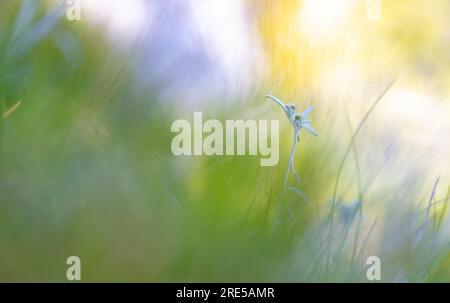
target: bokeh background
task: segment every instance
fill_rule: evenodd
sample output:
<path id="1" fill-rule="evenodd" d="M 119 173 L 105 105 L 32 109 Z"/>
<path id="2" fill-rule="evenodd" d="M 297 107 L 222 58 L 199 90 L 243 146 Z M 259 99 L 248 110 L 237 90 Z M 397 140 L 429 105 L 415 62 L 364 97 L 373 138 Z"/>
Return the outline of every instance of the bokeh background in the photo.
<path id="1" fill-rule="evenodd" d="M 206 281 L 366 282 L 367 257 L 380 256 L 382 282 L 421 282 L 450 281 L 450 226 L 447 216 L 450 179 L 450 0 L 399 0 L 395 1 L 335 0 L 274 1 L 264 0 L 147 0 L 81 0 L 81 20 L 68 21 L 66 1 L 0 0 L 0 281 L 66 281 L 66 257 L 79 255 L 82 265 L 82 281 L 146 281 L 151 282 Z M 171 154 L 171 123 L 178 118 L 193 120 L 193 111 L 202 111 L 205 119 L 276 119 L 280 121 L 280 163 L 274 167 L 260 167 L 259 157 L 207 156 L 176 157 Z M 292 176 L 285 197 L 280 201 L 294 131 L 278 105 L 263 98 L 266 93 L 296 104 L 299 109 L 315 104 L 311 119 L 320 136 L 303 135 L 295 155 L 295 167 L 302 179 L 298 184 Z"/>

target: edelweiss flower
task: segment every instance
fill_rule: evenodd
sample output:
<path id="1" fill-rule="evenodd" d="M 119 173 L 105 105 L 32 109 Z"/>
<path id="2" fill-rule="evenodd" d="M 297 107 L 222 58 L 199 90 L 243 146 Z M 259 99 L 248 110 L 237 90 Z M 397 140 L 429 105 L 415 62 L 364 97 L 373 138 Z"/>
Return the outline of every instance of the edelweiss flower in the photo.
<path id="1" fill-rule="evenodd" d="M 286 188 L 289 171 L 291 170 L 298 182 L 300 178 L 294 168 L 294 155 L 297 144 L 300 138 L 300 130 L 304 129 L 308 132 L 318 137 L 318 134 L 312 126 L 310 120 L 308 120 L 308 115 L 314 108 L 314 106 L 309 106 L 306 110 L 301 113 L 296 113 L 296 105 L 289 103 L 290 104 L 285 104 L 277 98 L 271 95 L 264 96 L 271 99 L 281 106 L 294 128 L 294 145 L 293 145 L 290 158 L 287 172 L 284 184 L 284 188 Z"/>
<path id="2" fill-rule="evenodd" d="M 264 96 L 271 99 L 281 106 L 285 112 L 289 120 L 293 126 L 296 136 L 298 142 L 299 139 L 300 131 L 302 128 L 315 136 L 318 136 L 318 134 L 314 128 L 312 127 L 311 122 L 308 118 L 308 114 L 314 109 L 314 106 L 310 106 L 304 111 L 300 114 L 296 113 L 296 105 L 289 103 L 290 104 L 285 104 L 280 100 L 275 97 L 270 95 Z"/>

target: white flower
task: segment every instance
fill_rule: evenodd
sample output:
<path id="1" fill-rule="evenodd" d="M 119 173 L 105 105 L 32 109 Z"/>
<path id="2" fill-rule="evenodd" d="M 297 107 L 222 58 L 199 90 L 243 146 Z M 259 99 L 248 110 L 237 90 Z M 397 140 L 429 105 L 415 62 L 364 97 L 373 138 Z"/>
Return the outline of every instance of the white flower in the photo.
<path id="1" fill-rule="evenodd" d="M 275 97 L 270 95 L 264 96 L 271 99 L 281 106 L 285 112 L 289 120 L 293 126 L 296 134 L 297 140 L 299 140 L 299 135 L 302 128 L 315 136 L 318 136 L 318 134 L 314 128 L 312 127 L 311 122 L 308 118 L 308 114 L 314 109 L 314 106 L 310 106 L 304 111 L 300 114 L 296 113 L 296 106 L 290 103 L 285 105 L 282 101 Z"/>
<path id="2" fill-rule="evenodd" d="M 295 123 L 294 127 L 298 128 L 299 129 L 303 128 L 305 130 L 315 136 L 318 136 L 318 134 L 314 128 L 312 127 L 311 122 L 308 118 L 308 114 L 314 109 L 314 106 L 309 106 L 305 111 L 300 114 L 296 114 L 295 117 Z"/>
<path id="3" fill-rule="evenodd" d="M 294 142 L 291 153 L 289 161 L 288 168 L 286 175 L 284 185 L 286 189 L 289 172 L 291 170 L 298 182 L 300 178 L 296 171 L 294 167 L 294 155 L 297 144 L 300 138 L 300 130 L 304 129 L 308 132 L 318 137 L 318 134 L 312 126 L 310 120 L 308 120 L 308 115 L 314 108 L 314 106 L 310 106 L 300 114 L 296 113 L 296 107 L 293 103 L 285 104 L 277 98 L 271 95 L 264 96 L 271 99 L 281 106 L 294 128 Z M 282 195 L 283 197 L 284 190 Z"/>

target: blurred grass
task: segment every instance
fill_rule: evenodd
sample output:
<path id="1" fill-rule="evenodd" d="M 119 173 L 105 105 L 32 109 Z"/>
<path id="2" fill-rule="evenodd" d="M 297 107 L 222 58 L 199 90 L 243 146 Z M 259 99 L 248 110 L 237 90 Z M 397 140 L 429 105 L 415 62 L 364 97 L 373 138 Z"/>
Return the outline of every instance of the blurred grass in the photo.
<path id="1" fill-rule="evenodd" d="M 323 136 L 316 138 L 303 137 L 295 160 L 303 179 L 300 187 L 309 201 L 304 201 L 295 192 L 289 191 L 284 202 L 281 223 L 273 228 L 274 212 L 281 188 L 291 140 L 290 128 L 276 109 L 265 112 L 262 118 L 281 119 L 280 164 L 274 167 L 260 167 L 257 157 L 173 157 L 170 151 L 170 123 L 180 115 L 172 104 L 158 102 L 153 91 L 135 88 L 133 75 L 135 63 L 133 52 L 126 55 L 115 49 L 98 32 L 83 25 L 50 18 L 43 3 L 37 5 L 32 1 L 2 1 L 0 13 L 0 101 L 3 114 L 20 101 L 18 107 L 0 122 L 0 281 L 65 281 L 66 257 L 76 255 L 82 259 L 82 281 L 365 281 L 365 255 L 380 255 L 383 261 L 383 281 L 450 281 L 448 244 L 438 241 L 440 227 L 427 228 L 419 240 L 415 232 L 424 224 L 419 218 L 423 188 L 404 181 L 412 190 L 385 189 L 367 196 L 369 201 L 392 201 L 410 199 L 416 206 L 405 210 L 377 209 L 358 224 L 358 215 L 347 217 L 344 201 L 335 223 L 330 252 L 326 251 L 328 216 L 338 164 L 349 141 L 344 135 L 332 136 L 334 124 L 327 119 L 330 114 L 320 107 L 314 120 Z M 271 108 L 261 96 L 266 93 L 263 88 L 253 99 L 242 105 L 216 113 L 222 119 L 251 116 L 256 107 Z M 348 200 L 357 199 L 354 168 L 346 169 L 344 185 L 339 188 L 338 197 Z M 57 22 L 32 45 L 29 34 L 42 22 Z M 30 19 L 18 27 L 20 11 L 27 10 Z M 360 233 L 356 247 L 359 258 L 351 257 L 356 232 Z M 329 252 L 332 258 L 330 271 L 325 270 L 325 256 Z M 376 218 L 377 238 L 367 236 Z M 391 228 L 392 219 L 397 224 Z"/>

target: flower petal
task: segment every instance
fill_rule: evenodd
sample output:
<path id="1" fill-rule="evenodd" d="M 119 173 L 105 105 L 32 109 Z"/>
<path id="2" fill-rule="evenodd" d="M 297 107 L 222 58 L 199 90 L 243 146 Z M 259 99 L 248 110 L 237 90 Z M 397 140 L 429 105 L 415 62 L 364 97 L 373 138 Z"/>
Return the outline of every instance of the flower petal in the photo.
<path id="1" fill-rule="evenodd" d="M 306 118 L 309 113 L 316 107 L 314 106 L 309 106 L 308 108 L 301 113 L 301 116 L 304 118 Z"/>
<path id="2" fill-rule="evenodd" d="M 266 95 L 265 98 L 269 98 L 271 99 L 281 106 L 287 115 L 289 116 L 289 109 L 287 107 L 282 101 L 275 97 L 271 95 Z"/>
<path id="3" fill-rule="evenodd" d="M 311 125 L 310 123 L 305 123 L 300 126 L 305 129 L 308 132 L 314 135 L 314 136 L 318 136 L 319 135 L 316 131 Z"/>

